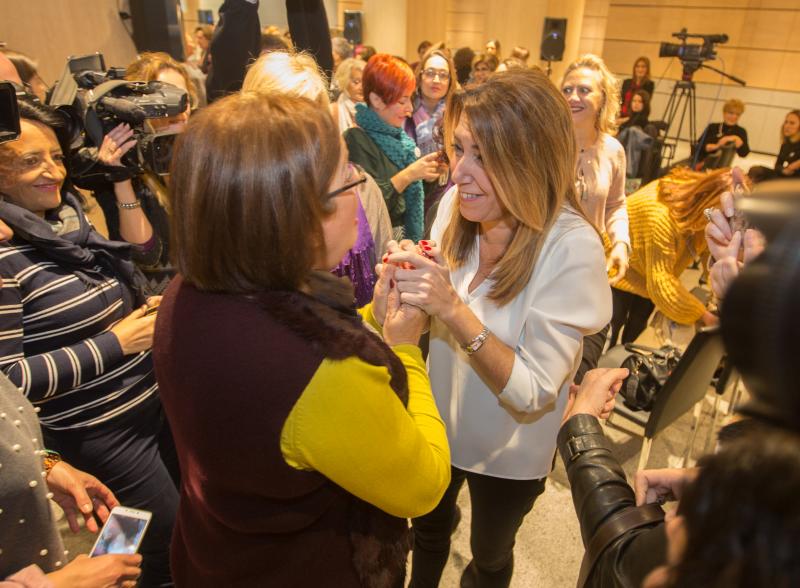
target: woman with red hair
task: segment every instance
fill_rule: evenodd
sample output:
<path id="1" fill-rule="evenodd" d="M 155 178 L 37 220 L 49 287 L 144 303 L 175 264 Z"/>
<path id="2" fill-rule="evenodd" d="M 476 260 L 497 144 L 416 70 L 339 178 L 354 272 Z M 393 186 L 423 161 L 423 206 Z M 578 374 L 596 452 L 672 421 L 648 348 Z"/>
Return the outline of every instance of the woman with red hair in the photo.
<path id="1" fill-rule="evenodd" d="M 416 87 L 414 74 L 405 62 L 388 54 L 378 54 L 371 58 L 364 69 L 362 85 L 365 104 L 357 103 L 355 120 L 358 126 L 347 130 L 344 134 L 351 161 L 359 165 L 374 178 L 381 189 L 391 218 L 395 238 L 407 238 L 416 242 L 423 237 L 424 223 L 424 201 L 423 180 L 432 181 L 438 178 L 440 172 L 437 152 L 418 158 L 418 148 L 403 130 L 405 119 L 411 115 L 413 106 L 411 97 Z"/>

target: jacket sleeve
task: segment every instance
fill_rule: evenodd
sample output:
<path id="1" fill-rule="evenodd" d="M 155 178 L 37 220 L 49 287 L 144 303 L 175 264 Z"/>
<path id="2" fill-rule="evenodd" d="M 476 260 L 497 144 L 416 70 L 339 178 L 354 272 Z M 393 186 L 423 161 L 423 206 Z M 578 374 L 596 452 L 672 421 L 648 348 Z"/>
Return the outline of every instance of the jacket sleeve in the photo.
<path id="1" fill-rule="evenodd" d="M 0 580 L 0 588 L 55 588 L 54 584 L 49 580 L 41 569 L 36 565 L 30 565 L 8 577 L 4 580 Z"/>
<path id="2" fill-rule="evenodd" d="M 737 149 L 737 154 L 741 157 L 746 157 L 750 153 L 750 149 L 748 140 L 747 131 L 743 128 L 739 127 L 741 128 L 741 133 L 740 137 L 743 141 L 742 146 Z"/>
<path id="3" fill-rule="evenodd" d="M 405 407 L 389 386 L 390 376 L 386 367 L 370 365 L 355 357 L 339 361 L 324 360 L 283 424 L 281 448 L 286 463 L 297 469 L 317 471 L 352 494 L 394 516 L 411 518 L 428 513 L 437 505 L 450 481 L 450 455 L 445 428 L 436 406 L 420 349 L 412 345 L 400 345 L 392 348 L 404 365 L 408 376 L 409 402 Z"/>
<path id="4" fill-rule="evenodd" d="M 680 277 L 676 273 L 676 264 L 679 250 L 681 246 L 676 237 L 667 225 L 669 221 L 664 217 L 661 222 L 656 223 L 650 228 L 653 232 L 652 238 L 647 241 L 646 249 L 647 269 L 646 281 L 647 295 L 659 310 L 670 319 L 678 323 L 690 325 L 701 319 L 706 310 L 705 306 L 681 283 Z"/>
<path id="5" fill-rule="evenodd" d="M 258 12 L 258 0 L 225 0 L 219 10 L 220 19 L 209 48 L 211 59 L 211 69 L 206 82 L 206 90 L 209 103 L 230 93 L 240 90 L 244 79 L 248 63 L 258 57 L 260 50 L 260 26 Z"/>
<path id="6" fill-rule="evenodd" d="M 613 140 L 609 155 L 611 160 L 612 176 L 610 180 L 605 206 L 606 231 L 613 247 L 618 241 L 626 243 L 630 250 L 629 219 L 626 204 L 625 188 L 626 168 L 626 157 L 624 149 L 617 141 Z"/>
<path id="7" fill-rule="evenodd" d="M 570 484 L 573 501 L 579 521 L 584 546 L 588 545 L 600 526 L 611 516 L 626 509 L 635 508 L 635 498 L 633 490 L 627 483 L 622 467 L 612 453 L 598 420 L 591 415 L 580 414 L 574 416 L 561 426 L 558 436 L 558 450 L 564 463 Z M 612 542 L 599 557 L 589 578 L 587 586 L 607 588 L 622 586 L 640 586 L 646 575 L 665 560 L 666 542 L 662 522 L 651 526 L 628 531 Z M 592 449 L 573 454 L 569 444 L 588 440 Z"/>

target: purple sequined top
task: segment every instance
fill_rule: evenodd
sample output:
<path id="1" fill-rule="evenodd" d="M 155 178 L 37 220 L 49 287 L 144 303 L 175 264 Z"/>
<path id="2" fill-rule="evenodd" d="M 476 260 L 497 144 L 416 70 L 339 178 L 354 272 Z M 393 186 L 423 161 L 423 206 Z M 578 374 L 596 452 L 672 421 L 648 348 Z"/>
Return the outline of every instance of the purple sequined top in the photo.
<path id="1" fill-rule="evenodd" d="M 355 245 L 346 254 L 338 266 L 331 271 L 336 275 L 342 277 L 349 277 L 354 286 L 356 305 L 359 308 L 364 306 L 372 300 L 374 286 L 376 281 L 374 270 L 376 259 L 375 245 L 363 206 L 359 196 L 358 203 L 358 233 Z"/>

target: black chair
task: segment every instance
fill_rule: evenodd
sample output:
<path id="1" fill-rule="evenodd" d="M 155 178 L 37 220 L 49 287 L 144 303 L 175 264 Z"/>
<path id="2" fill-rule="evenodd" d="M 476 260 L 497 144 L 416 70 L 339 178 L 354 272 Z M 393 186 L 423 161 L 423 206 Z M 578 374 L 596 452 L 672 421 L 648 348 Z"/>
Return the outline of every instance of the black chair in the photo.
<path id="1" fill-rule="evenodd" d="M 612 415 L 620 415 L 645 428 L 639 462 L 637 470 L 645 469 L 648 461 L 653 439 L 658 434 L 692 409 L 696 404 L 704 399 L 708 391 L 715 373 L 724 355 L 724 350 L 721 338 L 716 328 L 702 328 L 693 338 L 676 367 L 667 380 L 656 398 L 652 412 L 634 411 L 628 408 L 620 400 L 616 404 Z M 692 425 L 692 430 L 684 455 L 684 464 L 688 460 L 698 427 L 699 416 L 696 412 Z M 601 367 L 616 367 L 620 365 L 618 352 L 610 354 L 615 359 L 600 362 Z M 612 417 L 607 421 L 612 425 Z M 608 365 L 612 362 L 617 365 Z"/>

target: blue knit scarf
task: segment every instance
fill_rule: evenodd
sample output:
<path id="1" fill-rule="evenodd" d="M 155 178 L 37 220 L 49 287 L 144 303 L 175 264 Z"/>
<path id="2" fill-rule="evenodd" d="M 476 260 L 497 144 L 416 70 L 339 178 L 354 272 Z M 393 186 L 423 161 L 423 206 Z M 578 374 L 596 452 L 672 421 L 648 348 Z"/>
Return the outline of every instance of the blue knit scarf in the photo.
<path id="1" fill-rule="evenodd" d="M 356 122 L 385 154 L 392 163 L 402 170 L 417 160 L 416 145 L 406 134 L 402 128 L 393 127 L 385 122 L 372 110 L 362 103 L 357 103 L 356 108 Z M 405 200 L 404 227 L 404 237 L 416 242 L 423 237 L 424 227 L 424 192 L 421 180 L 417 180 L 408 185 L 403 193 Z"/>

